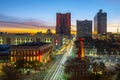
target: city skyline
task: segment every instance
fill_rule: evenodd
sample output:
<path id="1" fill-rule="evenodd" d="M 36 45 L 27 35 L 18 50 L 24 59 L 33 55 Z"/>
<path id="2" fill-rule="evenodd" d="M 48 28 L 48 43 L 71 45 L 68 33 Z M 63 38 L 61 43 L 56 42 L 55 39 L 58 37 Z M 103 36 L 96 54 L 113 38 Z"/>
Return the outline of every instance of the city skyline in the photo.
<path id="1" fill-rule="evenodd" d="M 74 25 L 73 30 L 76 30 L 76 20 L 83 20 L 87 19 L 89 20 L 93 20 L 94 17 L 99 10 L 99 9 L 103 9 L 108 15 L 108 27 L 107 31 L 109 32 L 110 31 L 117 32 L 117 29 L 120 25 L 120 13 L 119 9 L 120 7 L 119 2 L 120 2 L 119 0 L 113 1 L 115 0 L 105 0 L 107 1 L 101 0 L 82 0 L 76 1 L 72 0 L 66 1 L 62 0 L 58 1 L 54 0 L 35 0 L 37 1 L 29 0 L 10 0 L 12 1 L 6 0 L 1 0 L 0 7 L 1 12 L 0 13 L 0 17 L 3 17 L 0 20 L 1 21 L 12 21 L 13 19 L 13 23 L 15 21 L 27 22 L 25 21 L 36 22 L 34 21 L 38 22 L 43 25 L 51 26 L 55 26 L 56 24 L 56 13 L 65 13 L 70 12 L 71 14 L 71 25 Z M 24 28 L 18 27 L 21 28 L 23 30 L 25 29 L 26 31 L 26 28 Z M 9 27 L 6 26 L 5 28 L 8 28 L 9 31 Z M 31 27 L 30 28 L 32 31 Z M 15 28 L 10 28 L 13 29 Z M 33 25 L 32 27 L 34 27 Z M 29 27 L 28 28 L 29 30 Z M 2 31 L 2 28 L 1 29 Z"/>

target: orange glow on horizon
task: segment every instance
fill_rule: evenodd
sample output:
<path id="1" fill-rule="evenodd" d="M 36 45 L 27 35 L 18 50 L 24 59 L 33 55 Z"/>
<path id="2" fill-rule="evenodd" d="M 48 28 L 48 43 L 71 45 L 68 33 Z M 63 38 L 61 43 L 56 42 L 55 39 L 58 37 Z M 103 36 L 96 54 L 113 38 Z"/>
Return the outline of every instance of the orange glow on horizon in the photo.
<path id="1" fill-rule="evenodd" d="M 39 32 L 46 33 L 47 29 L 48 28 L 42 28 L 38 30 L 36 29 L 29 29 L 17 28 L 1 28 L 0 31 L 1 32 L 14 33 L 35 33 Z M 51 31 L 54 33 L 55 33 L 53 30 Z"/>
<path id="2" fill-rule="evenodd" d="M 46 33 L 48 28 L 42 28 L 38 30 L 36 29 L 30 29 L 16 28 L 0 28 L 0 32 L 14 33 L 35 33 L 39 32 Z M 71 34 L 76 34 L 76 31 L 75 30 L 71 30 Z M 54 34 L 55 33 L 55 29 L 51 29 L 52 33 Z"/>

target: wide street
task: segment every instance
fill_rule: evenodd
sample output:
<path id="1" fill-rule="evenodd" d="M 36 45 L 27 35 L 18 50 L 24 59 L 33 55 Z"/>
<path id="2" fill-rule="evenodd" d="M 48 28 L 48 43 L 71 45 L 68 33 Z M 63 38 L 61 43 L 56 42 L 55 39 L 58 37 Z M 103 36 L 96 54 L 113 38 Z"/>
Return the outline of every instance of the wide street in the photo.
<path id="1" fill-rule="evenodd" d="M 44 80 L 62 80 L 62 76 L 64 73 L 64 66 L 63 66 L 68 57 L 68 55 L 69 57 L 72 51 L 73 45 L 74 44 L 69 44 L 65 49 L 63 52 L 63 55 L 60 61 L 56 61 L 56 62 L 53 66 L 49 71 L 45 77 Z"/>

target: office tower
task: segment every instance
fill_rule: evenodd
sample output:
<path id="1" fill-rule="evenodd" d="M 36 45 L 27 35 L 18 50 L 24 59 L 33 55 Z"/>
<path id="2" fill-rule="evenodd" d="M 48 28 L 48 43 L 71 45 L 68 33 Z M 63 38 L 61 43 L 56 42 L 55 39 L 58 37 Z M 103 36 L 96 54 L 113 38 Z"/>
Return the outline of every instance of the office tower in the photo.
<path id="1" fill-rule="evenodd" d="M 92 20 L 80 20 L 82 21 L 77 20 L 77 37 L 88 37 L 92 38 Z"/>
<path id="2" fill-rule="evenodd" d="M 107 32 L 107 13 L 106 12 L 102 12 L 102 10 L 100 10 L 96 15 L 94 18 L 94 32 L 98 34 L 106 34 Z"/>
<path id="3" fill-rule="evenodd" d="M 56 16 L 56 34 L 68 35 L 69 39 L 70 38 L 71 32 L 71 13 L 64 13 L 66 14 L 61 13 L 57 13 Z"/>

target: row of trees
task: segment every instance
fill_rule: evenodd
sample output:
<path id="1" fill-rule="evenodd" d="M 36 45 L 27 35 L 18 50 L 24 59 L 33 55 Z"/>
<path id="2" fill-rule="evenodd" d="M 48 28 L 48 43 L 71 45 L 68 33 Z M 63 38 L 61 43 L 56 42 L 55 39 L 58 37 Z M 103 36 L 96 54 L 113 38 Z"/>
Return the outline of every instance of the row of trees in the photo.
<path id="1" fill-rule="evenodd" d="M 104 52 L 106 50 L 108 53 L 109 55 L 111 51 L 112 52 L 120 52 L 120 48 L 119 41 L 115 41 L 111 40 L 107 39 L 109 40 L 104 40 L 96 39 L 86 38 L 84 41 L 84 45 L 87 46 L 88 46 L 92 48 L 94 45 L 95 49 L 96 47 L 99 55 L 100 52 Z M 79 41 L 77 40 L 74 42 L 76 47 L 77 49 L 79 45 Z"/>
<path id="2" fill-rule="evenodd" d="M 74 59 L 67 60 L 64 67 L 65 67 L 64 72 L 66 76 L 67 73 L 67 80 L 88 80 L 87 69 L 89 64 L 87 60 L 83 60 L 76 58 L 72 58 Z"/>
<path id="3" fill-rule="evenodd" d="M 89 63 L 89 59 L 83 60 L 77 58 L 73 58 L 75 59 L 67 60 L 65 64 L 65 68 L 64 72 L 66 76 L 66 78 L 65 76 L 66 80 L 114 80 L 112 79 L 116 80 L 120 80 L 120 64 L 116 64 L 115 70 L 111 70 L 107 69 L 107 68 L 103 62 L 98 63 L 96 62 L 95 62 L 91 64 Z M 91 65 L 92 66 L 91 70 L 89 70 L 89 66 Z"/>
<path id="4" fill-rule="evenodd" d="M 24 60 L 19 60 L 15 63 L 14 64 L 15 68 L 23 71 L 23 73 L 25 69 L 32 69 L 36 71 L 38 68 L 40 71 L 40 67 L 44 66 L 43 65 L 43 64 L 36 60 L 32 61 L 26 61 L 23 59 Z"/>
<path id="5" fill-rule="evenodd" d="M 16 63 L 12 64 L 10 64 L 2 65 L 2 69 L 1 70 L 3 74 L 1 78 L 3 79 L 1 80 L 22 80 L 23 79 L 24 71 L 28 69 L 36 70 L 35 71 L 35 73 L 37 69 L 38 70 L 39 68 L 39 71 L 41 66 L 42 68 L 43 64 L 36 60 L 34 61 L 30 61 L 22 60 L 18 60 Z"/>
<path id="6" fill-rule="evenodd" d="M 19 70 L 15 68 L 13 64 L 9 65 L 3 65 L 1 70 L 3 75 L 2 75 L 0 80 L 22 80 L 23 76 L 23 74 L 19 72 Z"/>

